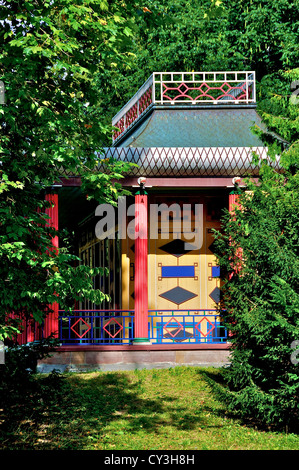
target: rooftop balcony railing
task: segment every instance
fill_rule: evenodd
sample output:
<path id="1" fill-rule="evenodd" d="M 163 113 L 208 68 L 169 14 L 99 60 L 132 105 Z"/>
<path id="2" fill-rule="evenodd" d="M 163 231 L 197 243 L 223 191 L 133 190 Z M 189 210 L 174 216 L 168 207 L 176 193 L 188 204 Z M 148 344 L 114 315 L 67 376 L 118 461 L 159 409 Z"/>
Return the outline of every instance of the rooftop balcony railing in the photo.
<path id="1" fill-rule="evenodd" d="M 162 106 L 167 105 L 207 105 L 211 104 L 222 105 L 226 104 L 233 105 L 245 104 L 246 105 L 256 103 L 255 86 L 255 72 L 251 71 L 238 71 L 236 72 L 158 72 L 153 73 L 137 92 L 119 112 L 112 118 L 112 125 L 117 128 L 113 136 L 113 142 L 117 141 L 132 124 L 142 116 L 154 105 L 158 105 Z"/>

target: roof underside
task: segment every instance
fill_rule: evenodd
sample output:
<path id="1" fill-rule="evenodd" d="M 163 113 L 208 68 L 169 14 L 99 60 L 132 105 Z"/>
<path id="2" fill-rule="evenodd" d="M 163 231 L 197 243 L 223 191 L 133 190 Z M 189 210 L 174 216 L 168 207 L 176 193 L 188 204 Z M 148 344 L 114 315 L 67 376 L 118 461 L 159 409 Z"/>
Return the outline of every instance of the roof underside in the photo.
<path id="1" fill-rule="evenodd" d="M 248 106 L 244 107 L 208 106 L 195 108 L 190 106 L 186 107 L 153 106 L 143 118 L 134 123 L 125 133 L 115 146 L 120 147 L 137 147 L 141 148 L 162 147 L 182 148 L 199 147 L 211 148 L 224 147 L 263 147 L 262 143 L 258 137 L 252 133 L 251 127 L 255 125 L 262 127 L 261 119 L 256 112 L 255 107 Z"/>

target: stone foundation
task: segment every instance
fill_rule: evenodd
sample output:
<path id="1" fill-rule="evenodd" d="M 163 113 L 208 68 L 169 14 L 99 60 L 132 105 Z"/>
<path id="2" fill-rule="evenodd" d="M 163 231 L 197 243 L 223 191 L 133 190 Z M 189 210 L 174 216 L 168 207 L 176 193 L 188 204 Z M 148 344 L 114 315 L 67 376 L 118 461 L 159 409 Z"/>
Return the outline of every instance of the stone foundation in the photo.
<path id="1" fill-rule="evenodd" d="M 218 345 L 188 345 L 179 347 L 176 345 L 166 345 L 160 346 L 156 345 L 124 346 L 65 346 L 60 348 L 49 357 L 38 362 L 38 372 L 44 373 L 48 373 L 55 369 L 61 372 L 70 371 L 78 371 L 101 370 L 106 371 L 162 368 L 166 368 L 185 365 L 190 366 L 209 367 L 207 366 L 221 367 L 229 364 L 229 345 Z"/>

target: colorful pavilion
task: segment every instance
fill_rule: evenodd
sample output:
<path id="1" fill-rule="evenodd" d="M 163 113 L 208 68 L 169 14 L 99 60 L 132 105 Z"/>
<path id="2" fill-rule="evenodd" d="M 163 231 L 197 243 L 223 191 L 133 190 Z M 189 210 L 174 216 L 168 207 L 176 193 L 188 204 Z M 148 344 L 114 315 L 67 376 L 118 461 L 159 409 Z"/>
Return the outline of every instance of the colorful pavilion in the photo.
<path id="1" fill-rule="evenodd" d="M 42 370 L 53 367 L 76 369 L 89 368 L 167 367 L 178 364 L 211 365 L 226 364 L 229 360 L 229 336 L 216 309 L 220 299 L 220 272 L 213 249 L 213 230 L 221 227 L 220 219 L 223 208 L 231 208 L 235 201 L 235 182 L 242 188 L 242 178 L 248 175 L 258 178 L 258 168 L 251 163 L 253 151 L 267 159 L 267 150 L 251 129 L 253 125 L 262 126 L 261 120 L 256 111 L 255 72 L 194 72 L 190 73 L 154 73 L 113 119 L 115 130 L 111 147 L 105 149 L 105 158 L 110 157 L 138 164 L 124 177 L 123 186 L 131 190 L 132 196 L 119 200 L 119 210 L 115 212 L 115 226 L 103 236 L 103 212 L 99 207 L 88 205 L 80 190 L 80 180 L 76 175 L 61 179 L 61 186 L 48 196 L 56 204 L 50 212 L 55 226 L 73 228 L 75 235 L 74 246 L 83 264 L 110 268 L 106 275 L 94 277 L 94 287 L 109 295 L 109 299 L 98 306 L 83 300 L 72 313 L 60 311 L 58 305 L 54 306 L 54 313 L 46 319 L 44 329 L 45 333 L 56 332 L 62 344 L 54 356 L 40 364 Z"/>

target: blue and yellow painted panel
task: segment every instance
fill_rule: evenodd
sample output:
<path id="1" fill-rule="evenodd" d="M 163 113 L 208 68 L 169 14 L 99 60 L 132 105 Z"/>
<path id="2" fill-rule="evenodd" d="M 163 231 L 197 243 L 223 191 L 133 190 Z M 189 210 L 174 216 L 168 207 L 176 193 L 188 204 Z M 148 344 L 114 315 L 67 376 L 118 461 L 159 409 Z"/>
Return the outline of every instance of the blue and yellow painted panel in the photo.
<path id="1" fill-rule="evenodd" d="M 152 196 L 149 202 L 156 204 L 167 204 L 165 210 L 175 202 L 183 208 L 183 204 L 191 204 L 190 212 L 183 210 L 178 216 L 174 215 L 168 219 L 160 214 L 157 221 L 158 225 L 158 239 L 149 238 L 148 247 L 148 288 L 149 310 L 155 310 L 160 315 L 167 315 L 174 311 L 180 311 L 184 314 L 192 310 L 201 314 L 201 310 L 210 310 L 215 309 L 220 299 L 220 272 L 213 249 L 213 229 L 220 229 L 220 215 L 219 206 L 223 206 L 224 198 L 219 199 L 212 196 L 181 197 L 180 199 L 170 196 L 156 197 Z M 135 261 L 134 240 L 128 239 L 122 241 L 122 309 L 134 309 L 134 269 Z M 191 235 L 182 230 L 183 220 L 189 219 L 191 232 L 194 230 L 195 218 L 194 204 L 202 204 L 202 243 L 200 247 L 192 245 Z M 208 322 L 203 322 L 198 329 L 207 335 L 209 326 Z M 171 329 L 176 328 L 171 323 Z"/>

